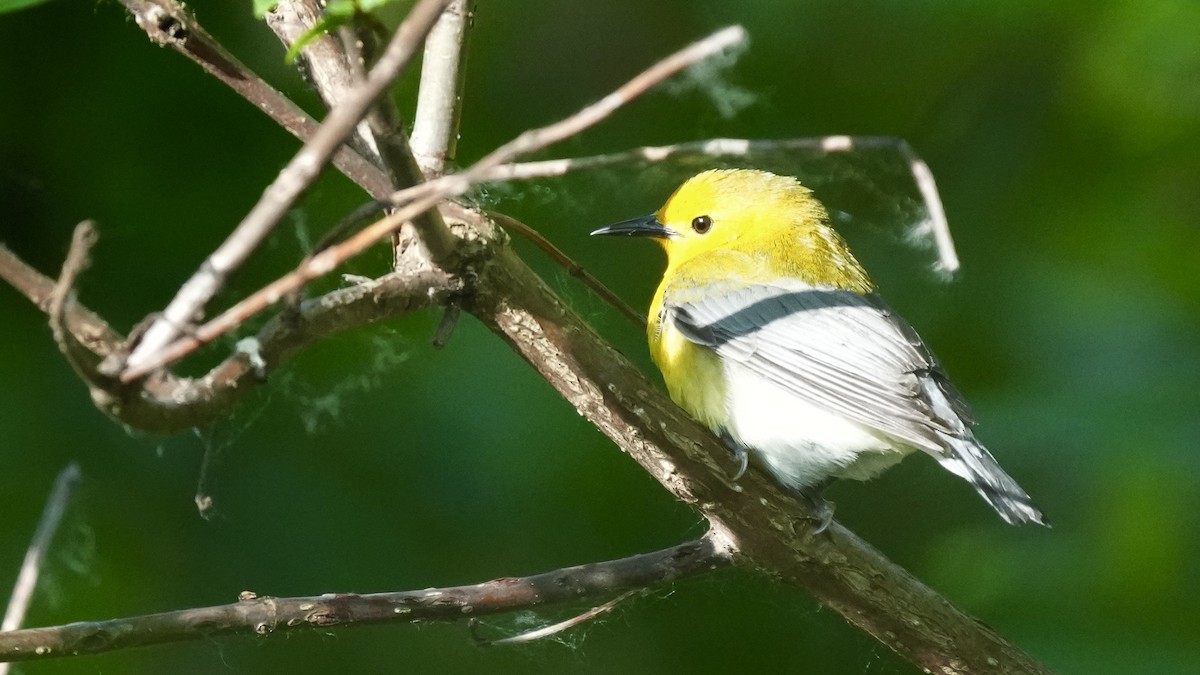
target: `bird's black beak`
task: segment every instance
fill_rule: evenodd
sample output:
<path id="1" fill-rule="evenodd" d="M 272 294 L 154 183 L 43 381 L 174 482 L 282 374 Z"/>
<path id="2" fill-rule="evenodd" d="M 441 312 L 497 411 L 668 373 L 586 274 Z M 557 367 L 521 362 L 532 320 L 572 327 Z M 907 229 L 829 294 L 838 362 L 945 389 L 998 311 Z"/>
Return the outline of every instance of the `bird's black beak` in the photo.
<path id="1" fill-rule="evenodd" d="M 661 224 L 657 219 L 656 214 L 651 214 L 640 216 L 603 227 L 591 232 L 591 235 L 616 235 L 650 237 L 658 239 L 668 239 L 678 236 L 677 232 Z"/>

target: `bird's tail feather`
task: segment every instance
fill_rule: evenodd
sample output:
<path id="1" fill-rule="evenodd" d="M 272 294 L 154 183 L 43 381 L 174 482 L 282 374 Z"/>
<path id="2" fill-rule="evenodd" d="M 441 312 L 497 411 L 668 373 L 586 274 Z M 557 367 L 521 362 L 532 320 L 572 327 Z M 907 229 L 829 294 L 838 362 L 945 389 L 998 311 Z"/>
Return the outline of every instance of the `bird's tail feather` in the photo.
<path id="1" fill-rule="evenodd" d="M 1032 522 L 1049 527 L 1049 522 L 1033 503 L 1031 498 L 998 464 L 989 452 L 973 438 L 945 437 L 953 451 L 937 458 L 943 467 L 968 481 L 982 498 L 1009 524 L 1016 525 Z"/>

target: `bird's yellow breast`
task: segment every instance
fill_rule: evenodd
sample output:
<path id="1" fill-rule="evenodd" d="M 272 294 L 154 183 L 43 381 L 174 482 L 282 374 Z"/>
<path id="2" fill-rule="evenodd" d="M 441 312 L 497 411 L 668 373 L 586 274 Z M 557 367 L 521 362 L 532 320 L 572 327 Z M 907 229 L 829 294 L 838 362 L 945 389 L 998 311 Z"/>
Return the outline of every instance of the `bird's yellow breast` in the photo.
<path id="1" fill-rule="evenodd" d="M 727 387 L 722 362 L 714 351 L 689 341 L 669 320 L 664 320 L 662 314 L 664 287 L 660 288 L 651 307 L 648 322 L 648 334 L 651 356 L 662 373 L 670 396 L 678 405 L 703 424 L 714 429 L 728 427 L 726 399 Z"/>

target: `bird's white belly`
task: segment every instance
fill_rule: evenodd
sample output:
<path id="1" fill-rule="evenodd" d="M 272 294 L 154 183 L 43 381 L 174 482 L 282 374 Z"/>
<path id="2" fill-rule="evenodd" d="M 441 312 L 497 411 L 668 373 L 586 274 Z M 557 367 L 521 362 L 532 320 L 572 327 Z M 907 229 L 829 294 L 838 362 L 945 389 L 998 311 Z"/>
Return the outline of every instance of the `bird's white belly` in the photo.
<path id="1" fill-rule="evenodd" d="M 739 442 L 782 483 L 797 490 L 814 486 L 831 477 L 867 480 L 901 460 L 911 450 L 866 426 L 816 406 L 736 363 L 726 362 L 725 371 L 728 385 L 727 408 L 730 434 Z"/>

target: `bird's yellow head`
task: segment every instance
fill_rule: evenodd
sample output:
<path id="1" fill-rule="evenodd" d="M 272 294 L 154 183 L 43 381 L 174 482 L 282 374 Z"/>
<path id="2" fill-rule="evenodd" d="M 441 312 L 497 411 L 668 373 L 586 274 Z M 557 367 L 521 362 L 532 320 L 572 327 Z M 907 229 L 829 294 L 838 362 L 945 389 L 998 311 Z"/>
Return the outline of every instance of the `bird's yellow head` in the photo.
<path id="1" fill-rule="evenodd" d="M 756 170 L 724 169 L 703 172 L 685 181 L 657 212 L 601 228 L 591 234 L 642 236 L 654 237 L 668 254 L 668 275 L 688 262 L 695 262 L 714 278 L 727 277 L 733 255 L 750 264 L 736 264 L 738 275 L 752 274 L 756 281 L 781 277 L 796 277 L 812 284 L 834 286 L 868 293 L 871 283 L 843 240 L 829 225 L 826 210 L 810 191 L 793 178 Z"/>

